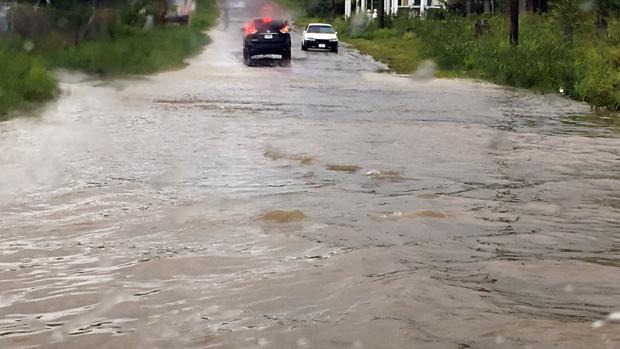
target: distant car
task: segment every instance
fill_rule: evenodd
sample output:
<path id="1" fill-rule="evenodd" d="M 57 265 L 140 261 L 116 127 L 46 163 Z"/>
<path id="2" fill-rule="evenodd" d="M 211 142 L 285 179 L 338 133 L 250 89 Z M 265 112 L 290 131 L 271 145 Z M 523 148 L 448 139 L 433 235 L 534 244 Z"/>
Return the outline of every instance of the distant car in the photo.
<path id="1" fill-rule="evenodd" d="M 337 53 L 338 51 L 339 43 L 337 33 L 330 24 L 320 23 L 310 23 L 303 32 L 301 49 L 306 51 L 310 48 L 327 49 Z"/>
<path id="2" fill-rule="evenodd" d="M 246 64 L 250 65 L 255 56 L 277 55 L 281 56 L 282 63 L 286 64 L 290 63 L 291 55 L 291 40 L 287 21 L 279 20 L 275 20 L 269 17 L 251 19 L 244 28 L 245 35 L 243 53 L 243 59 Z"/>

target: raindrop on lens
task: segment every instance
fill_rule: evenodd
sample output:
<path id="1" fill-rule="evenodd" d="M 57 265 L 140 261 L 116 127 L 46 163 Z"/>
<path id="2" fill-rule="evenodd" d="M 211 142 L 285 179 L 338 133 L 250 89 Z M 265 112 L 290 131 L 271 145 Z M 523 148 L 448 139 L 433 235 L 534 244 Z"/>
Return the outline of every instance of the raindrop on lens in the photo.
<path id="1" fill-rule="evenodd" d="M 30 42 L 32 41 L 26 41 L 23 46 L 24 50 L 28 52 L 32 51 L 34 47 L 34 43 Z"/>
<path id="2" fill-rule="evenodd" d="M 584 1 L 579 5 L 579 9 L 584 12 L 591 12 L 594 8 L 594 3 L 591 1 Z"/>

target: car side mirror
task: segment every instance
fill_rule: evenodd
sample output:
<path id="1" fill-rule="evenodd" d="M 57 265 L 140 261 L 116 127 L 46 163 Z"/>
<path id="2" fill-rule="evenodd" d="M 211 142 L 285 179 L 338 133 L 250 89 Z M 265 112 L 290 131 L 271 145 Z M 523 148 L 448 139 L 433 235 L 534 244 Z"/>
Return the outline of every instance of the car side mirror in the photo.
<path id="1" fill-rule="evenodd" d="M 339 33 L 337 32 L 333 33 L 336 35 Z"/>

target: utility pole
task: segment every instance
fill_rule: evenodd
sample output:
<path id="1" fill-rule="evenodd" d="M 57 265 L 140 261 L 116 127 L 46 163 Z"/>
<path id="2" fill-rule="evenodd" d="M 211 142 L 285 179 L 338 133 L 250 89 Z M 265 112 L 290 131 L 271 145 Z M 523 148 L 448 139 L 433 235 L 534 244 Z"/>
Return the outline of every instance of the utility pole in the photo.
<path id="1" fill-rule="evenodd" d="M 510 44 L 518 47 L 519 41 L 519 0 L 509 0 L 509 7 L 510 29 L 509 33 L 510 39 Z"/>
<path id="2" fill-rule="evenodd" d="M 380 28 L 384 28 L 385 24 L 385 1 L 387 0 L 380 0 L 379 5 L 379 26 Z"/>

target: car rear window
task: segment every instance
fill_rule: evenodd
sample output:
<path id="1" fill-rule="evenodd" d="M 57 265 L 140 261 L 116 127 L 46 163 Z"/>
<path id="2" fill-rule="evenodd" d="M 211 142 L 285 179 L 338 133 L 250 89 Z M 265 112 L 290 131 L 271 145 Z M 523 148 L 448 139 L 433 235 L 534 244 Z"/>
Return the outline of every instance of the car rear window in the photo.
<path id="1" fill-rule="evenodd" d="M 307 30 L 308 33 L 322 33 L 329 34 L 334 33 L 334 31 L 333 27 L 325 25 L 312 25 L 314 26 L 309 26 Z"/>
<path id="2" fill-rule="evenodd" d="M 276 33 L 286 26 L 286 22 L 277 20 L 274 20 L 266 22 L 265 21 L 261 19 L 256 19 L 258 20 L 254 20 L 254 25 L 259 33 L 263 33 L 268 32 Z"/>

